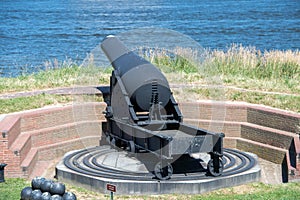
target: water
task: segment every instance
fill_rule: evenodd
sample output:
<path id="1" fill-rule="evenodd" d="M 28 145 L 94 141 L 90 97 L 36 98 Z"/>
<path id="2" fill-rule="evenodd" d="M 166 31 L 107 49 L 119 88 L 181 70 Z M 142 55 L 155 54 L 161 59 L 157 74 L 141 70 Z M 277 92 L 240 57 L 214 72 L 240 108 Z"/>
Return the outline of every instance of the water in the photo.
<path id="1" fill-rule="evenodd" d="M 70 59 L 75 62 L 79 63 L 99 44 L 106 35 L 113 34 L 118 34 L 141 27 L 157 27 L 170 29 L 177 31 L 190 37 L 206 48 L 217 49 L 225 49 L 232 43 L 240 43 L 246 46 L 250 45 L 262 50 L 278 49 L 283 50 L 290 49 L 295 50 L 300 48 L 300 0 L 245 0 L 241 1 L 225 0 L 189 0 L 185 1 L 179 0 L 112 0 L 106 1 L 100 0 L 0 0 L 0 76 L 15 76 L 25 72 L 30 73 L 43 69 L 45 61 L 56 59 L 61 62 Z"/>

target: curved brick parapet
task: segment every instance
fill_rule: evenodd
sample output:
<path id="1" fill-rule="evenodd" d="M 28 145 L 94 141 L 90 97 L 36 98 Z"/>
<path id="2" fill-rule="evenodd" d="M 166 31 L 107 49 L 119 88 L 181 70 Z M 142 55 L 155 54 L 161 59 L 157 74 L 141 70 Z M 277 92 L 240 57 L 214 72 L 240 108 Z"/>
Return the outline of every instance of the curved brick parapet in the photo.
<path id="1" fill-rule="evenodd" d="M 10 114 L 0 121 L 1 140 L 0 151 L 0 161 L 8 164 L 4 175 L 11 177 L 28 177 L 36 173 L 35 167 L 40 161 L 49 160 L 53 160 L 63 156 L 66 152 L 77 149 L 98 145 L 101 134 L 101 123 L 104 119 L 102 112 L 105 107 L 104 103 L 84 103 L 79 105 L 70 105 L 46 108 Z M 41 170 L 36 170 L 40 172 Z"/>
<path id="2" fill-rule="evenodd" d="M 195 103 L 185 103 L 180 105 L 182 113 L 183 113 L 185 122 L 207 129 L 213 129 L 214 126 L 218 127 L 222 127 L 222 130 L 225 134 L 224 146 L 230 148 L 236 148 L 244 151 L 248 151 L 257 154 L 259 157 L 276 164 L 281 164 L 281 172 L 282 182 L 286 182 L 290 179 L 299 178 L 300 172 L 299 158 L 300 150 L 300 143 L 298 134 L 300 122 L 300 114 L 288 111 L 273 108 L 266 106 L 246 103 L 244 102 L 226 102 L 202 101 Z M 214 120 L 213 110 L 218 111 L 218 108 L 226 110 L 226 115 L 223 117 L 225 121 Z"/>
<path id="3" fill-rule="evenodd" d="M 106 103 L 83 103 L 83 104 L 46 108 L 11 114 L 7 115 L 0 122 L 0 161 L 8 164 L 5 172 L 7 177 L 28 177 L 42 173 L 44 173 L 40 168 L 47 170 L 47 162 L 55 160 L 62 157 L 66 152 L 77 149 L 99 145 L 99 139 L 101 135 L 101 122 L 105 120 L 102 111 L 105 109 Z M 266 106 L 249 104 L 247 103 L 200 101 L 193 103 L 180 103 L 180 108 L 183 114 L 185 122 L 202 128 L 212 130 L 217 129 L 225 133 L 224 146 L 230 148 L 237 148 L 244 151 L 248 151 L 257 154 L 259 157 L 281 166 L 281 175 L 283 183 L 289 181 L 289 179 L 297 177 L 299 169 L 299 163 L 296 156 L 300 154 L 300 148 L 299 135 L 295 134 L 300 123 L 300 114 L 272 108 Z M 221 115 L 216 117 L 215 112 L 221 109 Z M 295 174 L 290 176 L 287 174 Z"/>

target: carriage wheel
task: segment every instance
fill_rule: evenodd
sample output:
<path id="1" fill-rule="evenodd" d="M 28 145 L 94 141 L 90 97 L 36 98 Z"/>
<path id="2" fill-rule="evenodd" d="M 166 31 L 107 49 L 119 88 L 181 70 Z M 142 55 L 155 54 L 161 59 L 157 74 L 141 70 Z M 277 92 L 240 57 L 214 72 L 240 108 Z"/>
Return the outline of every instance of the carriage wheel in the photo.
<path id="1" fill-rule="evenodd" d="M 220 166 L 216 167 L 218 166 L 215 166 L 214 161 L 212 158 L 211 161 L 210 159 L 207 165 L 207 169 L 210 175 L 214 176 L 215 177 L 222 175 L 223 169 L 224 169 L 224 165 L 222 159 L 219 159 L 218 164 Z"/>
<path id="2" fill-rule="evenodd" d="M 162 165 L 162 162 L 158 162 L 155 166 L 154 171 L 154 173 L 157 178 L 161 180 L 165 180 L 170 179 L 173 173 L 173 168 L 171 164 L 167 163 L 167 165 L 165 166 Z"/>
<path id="3" fill-rule="evenodd" d="M 135 146 L 134 141 L 130 141 L 128 142 L 129 152 L 134 153 L 136 152 L 136 150 Z"/>

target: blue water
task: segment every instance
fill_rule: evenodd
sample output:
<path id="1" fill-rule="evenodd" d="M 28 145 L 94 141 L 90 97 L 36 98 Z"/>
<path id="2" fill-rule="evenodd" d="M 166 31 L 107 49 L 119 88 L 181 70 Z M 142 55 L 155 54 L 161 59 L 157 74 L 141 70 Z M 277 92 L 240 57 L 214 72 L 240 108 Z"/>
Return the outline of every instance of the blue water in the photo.
<path id="1" fill-rule="evenodd" d="M 111 34 L 117 34 L 141 27 L 158 27 L 170 29 L 177 31 L 190 37 L 206 48 L 217 49 L 225 49 L 232 43 L 239 43 L 245 46 L 250 45 L 262 50 L 278 49 L 283 50 L 290 49 L 295 50 L 300 48 L 300 0 L 243 0 L 239 1 L 227 0 L 136 0 L 111 0 L 107 1 L 101 0 L 0 0 L 0 76 L 15 76 L 25 72 L 29 73 L 42 69 L 46 60 L 56 59 L 61 62 L 70 58 L 75 62 L 80 63 L 92 49 L 99 45 L 105 36 Z"/>

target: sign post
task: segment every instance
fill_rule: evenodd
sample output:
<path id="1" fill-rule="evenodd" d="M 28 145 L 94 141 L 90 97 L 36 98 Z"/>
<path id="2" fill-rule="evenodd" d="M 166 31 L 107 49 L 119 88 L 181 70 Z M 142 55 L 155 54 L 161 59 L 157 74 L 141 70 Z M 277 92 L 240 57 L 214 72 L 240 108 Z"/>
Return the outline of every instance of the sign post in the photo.
<path id="1" fill-rule="evenodd" d="M 111 184 L 107 184 L 106 187 L 107 190 L 111 192 L 111 200 L 113 200 L 113 193 L 116 192 L 116 186 Z"/>

